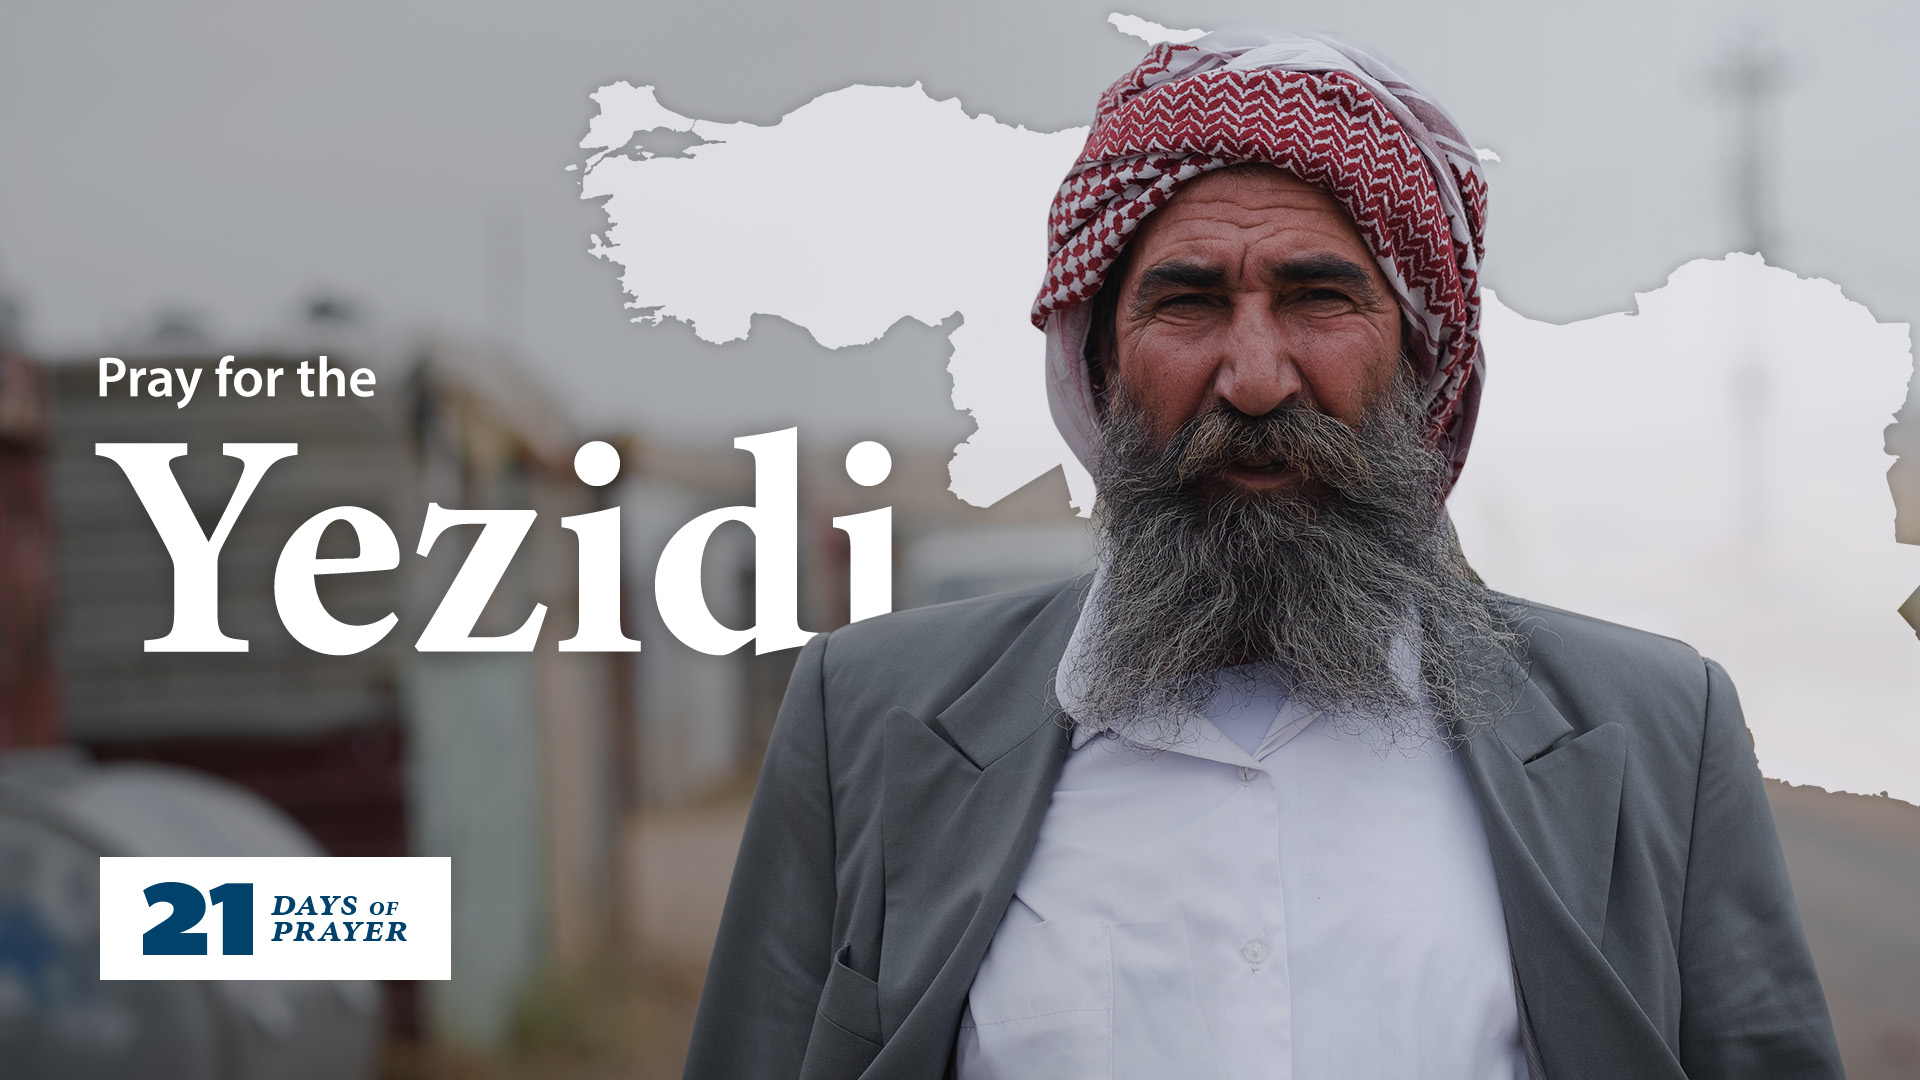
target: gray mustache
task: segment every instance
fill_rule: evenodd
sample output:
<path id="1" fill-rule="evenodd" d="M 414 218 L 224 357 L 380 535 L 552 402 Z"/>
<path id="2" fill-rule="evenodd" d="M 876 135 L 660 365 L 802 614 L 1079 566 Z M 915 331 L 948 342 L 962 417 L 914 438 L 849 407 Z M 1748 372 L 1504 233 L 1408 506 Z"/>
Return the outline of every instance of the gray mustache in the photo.
<path id="1" fill-rule="evenodd" d="M 1294 468 L 1310 481 L 1341 490 L 1365 490 L 1375 485 L 1374 469 L 1362 434 L 1334 417 L 1306 405 L 1292 405 L 1255 417 L 1228 408 L 1214 409 L 1186 423 L 1169 443 L 1163 456 L 1163 468 L 1180 483 L 1189 484 L 1206 478 L 1245 458 L 1268 459 Z"/>

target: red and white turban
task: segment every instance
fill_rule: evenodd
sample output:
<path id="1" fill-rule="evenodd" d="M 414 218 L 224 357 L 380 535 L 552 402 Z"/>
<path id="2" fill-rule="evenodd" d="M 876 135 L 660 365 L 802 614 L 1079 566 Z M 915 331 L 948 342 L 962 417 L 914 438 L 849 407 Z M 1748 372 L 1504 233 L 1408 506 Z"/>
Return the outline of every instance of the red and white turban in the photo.
<path id="1" fill-rule="evenodd" d="M 1082 463 L 1090 467 L 1098 444 L 1098 420 L 1084 359 L 1091 300 L 1136 228 L 1186 181 L 1213 169 L 1249 162 L 1266 162 L 1326 190 L 1347 210 L 1398 298 L 1410 333 L 1407 344 L 1428 401 L 1431 439 L 1448 455 L 1457 478 L 1470 441 L 1483 375 L 1478 277 L 1482 258 L 1486 187 L 1477 154 L 1442 108 L 1393 63 L 1363 47 L 1327 34 L 1281 35 L 1230 29 L 1184 44 L 1160 44 L 1101 97 L 1088 141 L 1051 205 L 1048 270 L 1031 315 L 1047 335 L 1048 395 L 1056 425 Z"/>

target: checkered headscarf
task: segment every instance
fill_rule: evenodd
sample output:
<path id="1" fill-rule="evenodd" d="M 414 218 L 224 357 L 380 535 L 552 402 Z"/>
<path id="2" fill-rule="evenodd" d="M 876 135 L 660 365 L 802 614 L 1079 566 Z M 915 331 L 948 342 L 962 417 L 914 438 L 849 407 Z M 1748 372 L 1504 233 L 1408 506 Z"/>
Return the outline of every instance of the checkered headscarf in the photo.
<path id="1" fill-rule="evenodd" d="M 1448 455 L 1457 478 L 1470 441 L 1484 369 L 1478 326 L 1486 187 L 1476 152 L 1442 108 L 1394 64 L 1368 49 L 1330 35 L 1277 35 L 1223 30 L 1188 44 L 1160 44 L 1101 97 L 1086 146 L 1055 197 L 1049 217 L 1049 265 L 1031 317 L 1047 336 L 1049 398 L 1056 424 L 1080 460 L 1089 466 L 1098 441 L 1098 421 L 1083 359 L 1091 301 L 1139 223 L 1169 200 L 1180 184 L 1207 171 L 1245 162 L 1266 162 L 1324 189 L 1347 210 L 1399 300 L 1409 331 L 1408 346 L 1429 401 L 1430 438 Z"/>

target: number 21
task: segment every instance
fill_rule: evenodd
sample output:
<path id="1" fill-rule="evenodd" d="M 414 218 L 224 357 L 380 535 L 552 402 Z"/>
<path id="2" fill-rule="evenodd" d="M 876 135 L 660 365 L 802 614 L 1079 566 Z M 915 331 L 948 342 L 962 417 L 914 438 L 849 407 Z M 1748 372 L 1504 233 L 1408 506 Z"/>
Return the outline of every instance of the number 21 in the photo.
<path id="1" fill-rule="evenodd" d="M 143 955 L 207 955 L 207 933 L 189 931 L 201 921 L 206 911 L 206 900 L 197 888 L 182 882 L 162 882 L 146 888 L 143 894 L 150 906 L 167 902 L 171 907 L 171 914 L 143 934 Z M 227 883 L 214 888 L 209 894 L 214 904 L 222 908 L 222 955 L 253 955 L 252 904 L 253 887 L 251 883 Z"/>

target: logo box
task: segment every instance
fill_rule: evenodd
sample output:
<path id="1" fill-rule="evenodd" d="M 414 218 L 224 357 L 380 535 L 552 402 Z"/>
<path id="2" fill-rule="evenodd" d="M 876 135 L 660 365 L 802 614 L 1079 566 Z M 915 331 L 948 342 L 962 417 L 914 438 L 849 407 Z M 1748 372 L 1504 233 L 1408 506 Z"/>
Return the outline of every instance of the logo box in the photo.
<path id="1" fill-rule="evenodd" d="M 100 979 L 105 980 L 445 980 L 451 978 L 451 859 L 441 857 L 104 857 L 100 859 Z"/>

